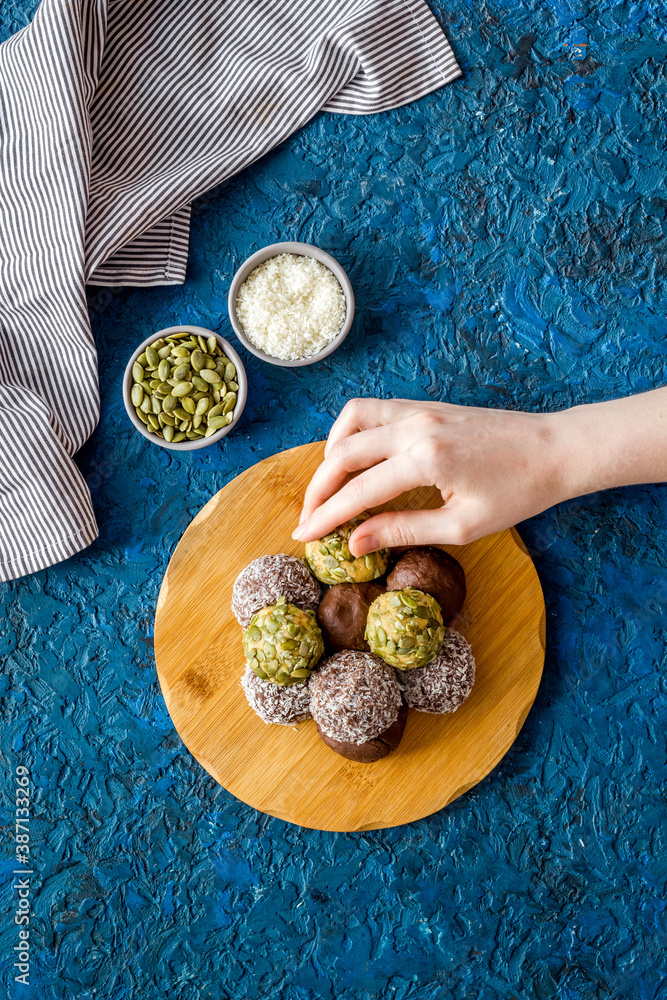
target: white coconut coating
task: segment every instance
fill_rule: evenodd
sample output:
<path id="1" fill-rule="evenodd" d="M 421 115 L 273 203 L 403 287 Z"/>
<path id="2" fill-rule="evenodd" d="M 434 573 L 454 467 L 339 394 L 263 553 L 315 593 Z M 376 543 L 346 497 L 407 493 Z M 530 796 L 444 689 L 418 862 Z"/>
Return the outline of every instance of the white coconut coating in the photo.
<path id="1" fill-rule="evenodd" d="M 442 646 L 437 656 L 427 664 L 409 671 L 397 671 L 397 679 L 407 704 L 418 711 L 434 714 L 446 714 L 457 710 L 466 700 L 470 694 L 475 680 L 475 660 L 470 646 L 464 637 L 453 629 L 445 628 L 445 635 Z"/>
<path id="2" fill-rule="evenodd" d="M 280 686 L 260 678 L 248 666 L 243 675 L 241 683 L 249 705 L 266 724 L 291 725 L 311 717 L 309 706 L 310 698 L 307 680 L 300 684 Z"/>
<path id="3" fill-rule="evenodd" d="M 320 585 L 300 558 L 284 554 L 262 556 L 254 560 L 239 574 L 233 586 L 231 608 L 238 622 L 243 628 L 247 627 L 253 614 L 265 607 L 276 604 L 280 597 L 304 610 L 315 610 L 319 603 L 321 595 Z"/>
<path id="4" fill-rule="evenodd" d="M 393 669 L 372 653 L 350 650 L 345 650 L 328 658 L 309 679 L 311 715 L 324 734 L 336 740 L 357 744 L 362 744 L 380 735 L 396 721 L 402 701 L 399 686 Z"/>

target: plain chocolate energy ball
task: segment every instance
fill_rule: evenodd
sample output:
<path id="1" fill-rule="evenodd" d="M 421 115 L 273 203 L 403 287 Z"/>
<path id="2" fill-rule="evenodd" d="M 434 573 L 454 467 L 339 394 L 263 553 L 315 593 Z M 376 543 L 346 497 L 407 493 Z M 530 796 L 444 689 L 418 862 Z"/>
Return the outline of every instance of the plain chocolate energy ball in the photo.
<path id="1" fill-rule="evenodd" d="M 376 582 L 368 582 L 359 584 L 345 583 L 332 586 L 325 594 L 318 608 L 317 617 L 327 646 L 332 652 L 347 649 L 369 651 L 369 646 L 364 636 L 369 607 L 376 598 L 384 592 L 384 586 Z"/>

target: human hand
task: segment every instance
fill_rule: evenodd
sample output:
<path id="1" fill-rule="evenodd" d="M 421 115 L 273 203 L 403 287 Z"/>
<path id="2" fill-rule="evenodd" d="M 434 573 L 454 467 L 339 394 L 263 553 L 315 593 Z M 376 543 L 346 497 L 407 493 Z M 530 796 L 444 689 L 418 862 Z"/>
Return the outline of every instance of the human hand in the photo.
<path id="1" fill-rule="evenodd" d="M 300 524 L 292 537 L 304 542 L 319 538 L 361 511 L 384 503 L 413 488 L 434 485 L 440 490 L 445 504 L 436 510 L 386 512 L 374 516 L 356 529 L 349 540 L 352 553 L 359 556 L 386 546 L 434 543 L 463 544 L 508 527 L 553 505 L 569 495 L 562 470 L 567 466 L 567 435 L 558 419 L 560 414 L 538 414 L 408 400 L 356 399 L 347 403 L 331 430 L 325 450 L 325 458 L 307 488 Z"/>

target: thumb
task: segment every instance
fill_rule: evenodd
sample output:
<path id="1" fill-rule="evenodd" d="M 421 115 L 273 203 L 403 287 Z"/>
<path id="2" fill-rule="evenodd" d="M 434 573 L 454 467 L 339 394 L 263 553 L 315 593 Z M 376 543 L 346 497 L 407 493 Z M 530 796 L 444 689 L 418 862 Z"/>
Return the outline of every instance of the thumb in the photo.
<path id="1" fill-rule="evenodd" d="M 352 554 L 356 557 L 375 551 L 380 548 L 432 543 L 457 544 L 456 533 L 451 512 L 440 508 L 433 510 L 387 512 L 379 514 L 364 522 L 353 532 L 348 543 Z"/>

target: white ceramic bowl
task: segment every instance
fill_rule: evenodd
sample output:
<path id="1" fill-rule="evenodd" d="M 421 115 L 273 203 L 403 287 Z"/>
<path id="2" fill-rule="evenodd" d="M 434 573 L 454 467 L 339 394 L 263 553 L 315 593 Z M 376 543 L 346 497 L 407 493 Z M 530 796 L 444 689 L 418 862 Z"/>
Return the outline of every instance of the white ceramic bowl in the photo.
<path id="1" fill-rule="evenodd" d="M 249 352 L 264 361 L 281 367 L 298 367 L 312 364 L 325 358 L 338 348 L 348 334 L 354 316 L 355 306 L 354 294 L 348 276 L 340 264 L 330 255 L 316 246 L 297 242 L 283 242 L 267 246 L 250 256 L 237 271 L 231 283 L 228 299 L 228 310 L 231 325 L 239 340 Z M 311 257 L 321 262 L 332 271 L 342 287 L 346 301 L 346 317 L 340 331 L 329 344 L 319 352 L 310 356 L 293 360 L 284 360 L 268 354 L 256 347 L 246 336 L 236 313 L 236 302 L 240 287 L 254 268 L 269 258 L 280 254 L 293 254 Z"/>
<path id="2" fill-rule="evenodd" d="M 245 405 L 247 394 L 247 379 L 243 363 L 234 348 L 222 337 L 208 329 L 187 325 L 178 325 L 158 331 L 138 346 L 128 362 L 123 379 L 123 400 L 128 415 L 134 427 L 148 440 L 170 450 L 179 451 L 195 450 L 214 444 L 230 432 L 237 424 Z M 150 434 L 137 416 L 131 401 L 130 395 L 133 382 L 132 375 L 133 364 L 149 345 L 158 339 L 179 332 L 186 332 L 207 338 L 212 335 L 216 337 L 217 342 L 225 354 L 236 365 L 237 375 L 236 380 L 239 386 L 233 421 L 209 437 L 175 443 L 170 443 L 155 434 Z"/>

